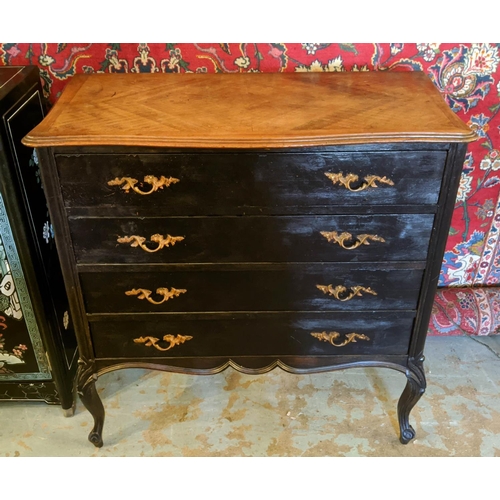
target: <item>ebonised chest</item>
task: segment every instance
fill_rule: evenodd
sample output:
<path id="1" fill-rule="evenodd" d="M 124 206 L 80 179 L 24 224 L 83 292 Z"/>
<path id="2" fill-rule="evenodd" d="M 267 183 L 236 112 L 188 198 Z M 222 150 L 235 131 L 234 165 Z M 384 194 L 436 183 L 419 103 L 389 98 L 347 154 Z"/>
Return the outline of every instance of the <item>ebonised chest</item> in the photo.
<path id="1" fill-rule="evenodd" d="M 422 351 L 467 143 L 475 135 L 449 110 L 436 89 L 423 73 L 365 73 L 361 74 L 137 75 L 80 75 L 74 77 L 47 118 L 23 140 L 38 150 L 81 354 L 78 387 L 81 399 L 96 421 L 88 439 L 101 447 L 104 410 L 94 385 L 98 375 L 118 368 L 139 367 L 199 374 L 215 373 L 229 367 L 248 373 L 263 373 L 277 366 L 294 374 L 363 366 L 385 366 L 406 373 L 408 382 L 397 406 L 403 444 L 416 435 L 409 423 L 409 413 L 426 388 Z"/>

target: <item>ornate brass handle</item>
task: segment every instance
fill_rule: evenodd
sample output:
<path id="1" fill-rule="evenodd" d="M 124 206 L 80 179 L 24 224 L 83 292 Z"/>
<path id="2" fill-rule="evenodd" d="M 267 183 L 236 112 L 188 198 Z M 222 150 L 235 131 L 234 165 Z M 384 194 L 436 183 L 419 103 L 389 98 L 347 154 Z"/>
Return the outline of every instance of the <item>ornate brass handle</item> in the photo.
<path id="1" fill-rule="evenodd" d="M 134 235 L 130 236 L 118 237 L 116 242 L 125 244 L 127 243 L 131 243 L 130 247 L 139 247 L 145 251 L 151 253 L 156 252 L 165 247 L 174 246 L 176 242 L 184 240 L 185 238 L 181 236 L 176 236 L 166 235 L 165 237 L 159 234 L 155 234 L 150 237 L 151 242 L 159 243 L 158 244 L 157 248 L 153 249 L 148 248 L 144 243 L 147 239 L 145 237 Z"/>
<path id="2" fill-rule="evenodd" d="M 362 296 L 362 292 L 368 293 L 374 295 L 378 294 L 370 288 L 371 287 L 366 288 L 362 286 L 358 286 L 350 287 L 350 293 L 346 296 L 342 297 L 349 289 L 342 285 L 337 285 L 334 289 L 331 284 L 329 285 L 316 285 L 318 289 L 324 293 L 332 296 L 336 299 L 340 301 L 347 301 L 351 299 L 356 296 Z"/>
<path id="3" fill-rule="evenodd" d="M 153 187 L 148 191 L 141 191 L 136 185 L 139 181 L 136 179 L 129 177 L 116 178 L 108 182 L 108 185 L 113 186 L 120 186 L 124 184 L 121 188 L 128 194 L 131 188 L 135 192 L 141 195 L 148 195 L 164 187 L 168 187 L 172 184 L 174 184 L 181 181 L 177 178 L 161 176 L 159 179 L 155 176 L 151 175 L 146 175 L 143 182 L 149 184 Z"/>
<path id="4" fill-rule="evenodd" d="M 394 182 L 390 179 L 385 176 L 381 177 L 380 176 L 372 175 L 365 176 L 363 184 L 356 188 L 351 188 L 351 183 L 358 182 L 359 178 L 358 175 L 350 173 L 344 176 L 342 172 L 338 173 L 334 173 L 326 172 L 325 175 L 332 181 L 334 185 L 338 183 L 344 186 L 349 190 L 353 192 L 361 191 L 371 187 L 374 188 L 378 188 L 377 182 L 383 183 L 394 187 Z"/>
<path id="5" fill-rule="evenodd" d="M 171 288 L 169 291 L 168 288 L 157 288 L 156 293 L 164 298 L 160 301 L 156 301 L 150 297 L 153 291 L 145 289 L 133 289 L 125 292 L 125 295 L 130 296 L 137 295 L 137 298 L 141 300 L 145 299 L 149 302 L 156 305 L 162 304 L 170 299 L 180 296 L 182 294 L 188 291 L 185 289 L 179 289 Z"/>
<path id="6" fill-rule="evenodd" d="M 370 338 L 363 334 L 354 333 L 350 333 L 345 335 L 345 340 L 339 344 L 336 344 L 334 341 L 340 338 L 341 334 L 337 332 L 328 332 L 324 331 L 319 333 L 313 332 L 312 331 L 311 335 L 321 341 L 329 342 L 331 344 L 336 347 L 342 347 L 352 342 L 357 342 L 357 339 L 362 340 L 370 340 Z"/>
<path id="7" fill-rule="evenodd" d="M 339 244 L 343 248 L 348 250 L 352 250 L 357 248 L 362 245 L 368 245 L 370 244 L 369 240 L 381 242 L 385 242 L 385 239 L 377 235 L 363 234 L 356 236 L 357 240 L 354 244 L 350 246 L 346 246 L 345 242 L 350 240 L 354 237 L 350 233 L 346 232 L 339 234 L 335 231 L 329 232 L 322 231 L 321 235 L 325 237 L 329 242 L 333 242 Z"/>
<path id="8" fill-rule="evenodd" d="M 162 340 L 169 343 L 168 347 L 164 348 L 158 345 L 159 339 L 151 336 L 145 337 L 140 337 L 132 340 L 136 343 L 144 343 L 146 347 L 151 347 L 151 346 L 160 351 L 167 351 L 174 347 L 192 339 L 192 336 L 174 335 L 169 334 L 164 336 Z"/>

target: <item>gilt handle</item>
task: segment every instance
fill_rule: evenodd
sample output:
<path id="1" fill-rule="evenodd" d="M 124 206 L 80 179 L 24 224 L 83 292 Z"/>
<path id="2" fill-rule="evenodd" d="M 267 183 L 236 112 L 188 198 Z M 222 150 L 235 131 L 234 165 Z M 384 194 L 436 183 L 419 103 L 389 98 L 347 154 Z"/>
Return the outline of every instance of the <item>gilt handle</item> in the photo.
<path id="1" fill-rule="evenodd" d="M 394 182 L 390 179 L 385 176 L 381 177 L 376 175 L 368 175 L 364 177 L 364 183 L 354 189 L 351 185 L 351 183 L 357 183 L 359 179 L 358 175 L 350 173 L 344 176 L 342 172 L 334 173 L 326 172 L 325 176 L 331 180 L 334 185 L 338 183 L 338 184 L 342 185 L 350 191 L 355 192 L 362 191 L 368 188 L 378 188 L 377 182 L 386 184 L 394 187 Z"/>
<path id="2" fill-rule="evenodd" d="M 125 295 L 130 296 L 137 296 L 137 299 L 141 300 L 145 299 L 152 304 L 159 305 L 169 300 L 179 296 L 188 291 L 185 289 L 179 289 L 171 288 L 170 290 L 167 288 L 158 288 L 155 293 L 163 297 L 161 301 L 156 301 L 151 297 L 152 291 L 147 289 L 133 289 L 125 292 Z"/>
<path id="3" fill-rule="evenodd" d="M 179 179 L 172 177 L 166 177 L 162 175 L 160 178 L 152 175 L 146 175 L 144 178 L 143 183 L 152 185 L 150 191 L 143 191 L 136 185 L 140 182 L 136 179 L 131 177 L 117 177 L 107 183 L 110 186 L 121 186 L 121 189 L 128 193 L 129 193 L 131 189 L 135 192 L 141 195 L 147 195 L 181 181 Z"/>
<path id="4" fill-rule="evenodd" d="M 340 301 L 347 301 L 357 296 L 362 296 L 362 292 L 374 295 L 378 294 L 373 290 L 370 287 L 366 288 L 362 286 L 355 286 L 348 288 L 342 285 L 339 285 L 334 288 L 332 284 L 326 285 L 319 285 L 319 284 L 315 286 L 325 294 L 332 296 L 336 299 Z"/>
<path id="5" fill-rule="evenodd" d="M 349 246 L 345 243 L 353 239 L 352 233 L 344 232 L 339 234 L 335 231 L 329 232 L 322 231 L 321 234 L 323 236 L 330 242 L 336 243 L 346 250 L 352 250 L 357 248 L 362 245 L 370 245 L 370 240 L 372 241 L 385 242 L 385 239 L 377 235 L 363 234 L 357 236 L 355 242 Z"/>
<path id="6" fill-rule="evenodd" d="M 335 343 L 342 335 L 338 332 L 328 332 L 325 331 L 321 332 L 312 332 L 311 335 L 321 341 L 329 342 L 332 345 L 336 347 L 342 347 L 352 342 L 353 343 L 357 342 L 357 340 L 364 340 L 368 341 L 371 339 L 369 337 L 363 334 L 354 333 L 349 333 L 345 335 L 345 339 L 340 343 Z"/>
<path id="7" fill-rule="evenodd" d="M 184 335 L 173 335 L 169 334 L 164 336 L 162 340 L 169 343 L 168 347 L 161 347 L 158 343 L 160 339 L 150 336 L 133 339 L 134 343 L 140 343 L 145 344 L 146 347 L 153 347 L 160 351 L 168 351 L 174 347 L 192 339 L 192 336 Z"/>
<path id="8" fill-rule="evenodd" d="M 145 244 L 146 238 L 141 236 L 135 235 L 119 237 L 117 238 L 117 242 L 123 244 L 131 243 L 130 244 L 131 247 L 139 247 L 143 250 L 147 252 L 152 253 L 156 252 L 165 247 L 173 246 L 177 243 L 185 239 L 184 237 L 180 236 L 176 236 L 166 235 L 165 237 L 159 234 L 155 234 L 150 237 L 150 241 L 158 244 L 157 248 L 151 249 Z"/>

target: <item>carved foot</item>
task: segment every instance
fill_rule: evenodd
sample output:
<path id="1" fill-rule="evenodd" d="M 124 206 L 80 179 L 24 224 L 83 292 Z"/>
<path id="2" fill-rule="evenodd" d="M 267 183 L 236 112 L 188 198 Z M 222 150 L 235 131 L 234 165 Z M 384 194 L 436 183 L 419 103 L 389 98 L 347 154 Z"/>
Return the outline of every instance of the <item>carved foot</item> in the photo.
<path id="1" fill-rule="evenodd" d="M 99 448 L 103 446 L 102 434 L 102 430 L 101 429 L 101 433 L 95 432 L 97 431 L 92 430 L 89 434 L 88 438 L 91 443 L 95 446 Z"/>
<path id="2" fill-rule="evenodd" d="M 415 438 L 415 431 L 409 422 L 409 416 L 412 409 L 419 400 L 425 391 L 426 385 L 425 375 L 423 367 L 424 356 L 420 356 L 416 358 L 410 358 L 408 362 L 408 368 L 406 372 L 407 379 L 407 383 L 398 403 L 398 416 L 400 428 L 400 443 L 405 444 Z"/>
<path id="3" fill-rule="evenodd" d="M 94 426 L 88 437 L 89 441 L 97 447 L 103 447 L 102 433 L 105 414 L 103 405 L 95 386 L 95 381 L 97 378 L 95 371 L 95 366 L 93 361 L 88 361 L 84 358 L 80 358 L 77 385 L 78 393 L 82 402 L 86 408 L 94 418 Z"/>

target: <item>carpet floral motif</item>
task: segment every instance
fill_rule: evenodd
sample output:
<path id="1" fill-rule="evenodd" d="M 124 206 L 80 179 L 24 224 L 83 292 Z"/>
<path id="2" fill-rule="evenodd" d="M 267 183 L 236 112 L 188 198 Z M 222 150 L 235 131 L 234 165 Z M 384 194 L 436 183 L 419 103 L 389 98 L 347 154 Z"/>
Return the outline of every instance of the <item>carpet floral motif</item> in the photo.
<path id="1" fill-rule="evenodd" d="M 429 335 L 447 336 L 452 335 L 483 335 L 500 334 L 500 293 L 498 288 L 479 287 L 481 288 L 446 288 L 438 290 L 434 303 L 429 329 Z"/>

